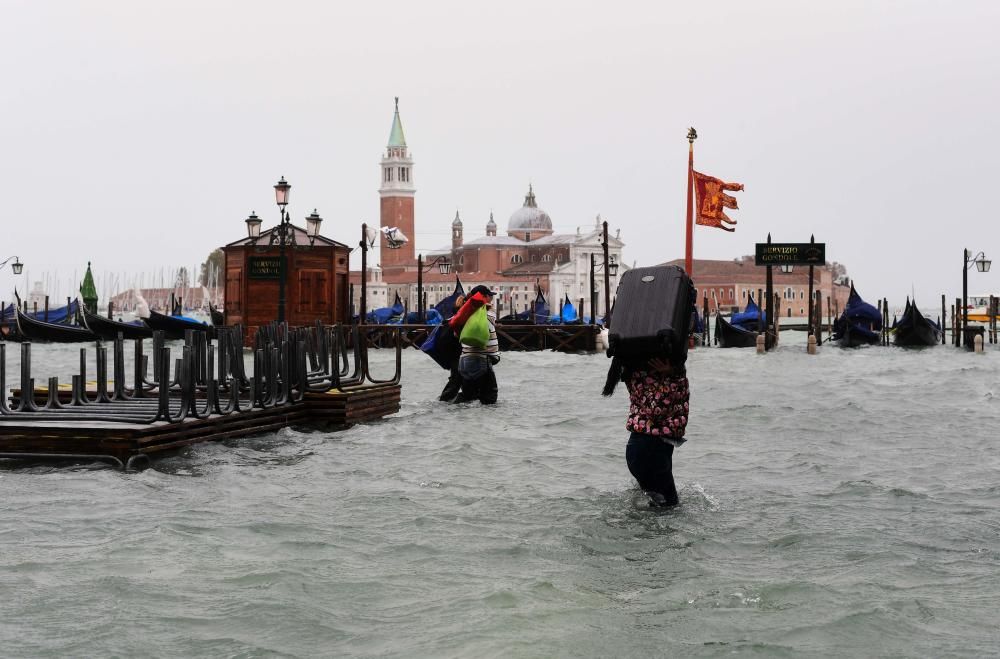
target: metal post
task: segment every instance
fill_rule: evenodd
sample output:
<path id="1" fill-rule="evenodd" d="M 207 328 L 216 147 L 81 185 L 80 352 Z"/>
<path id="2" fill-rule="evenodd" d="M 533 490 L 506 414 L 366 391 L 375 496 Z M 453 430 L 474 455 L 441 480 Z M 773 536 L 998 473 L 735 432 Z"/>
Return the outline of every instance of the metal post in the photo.
<path id="1" fill-rule="evenodd" d="M 590 308 L 593 324 L 597 325 L 597 305 L 595 265 L 595 256 L 592 252 L 590 255 Z"/>
<path id="2" fill-rule="evenodd" d="M 286 288 L 285 281 L 286 277 L 285 254 L 286 242 L 286 238 L 285 234 L 287 229 L 285 208 L 281 207 L 281 221 L 278 229 L 279 243 L 279 284 L 278 313 L 277 320 L 279 324 L 285 322 Z"/>
<path id="3" fill-rule="evenodd" d="M 611 299 L 610 286 L 609 255 L 608 236 L 608 224 L 605 220 L 603 223 L 603 250 L 605 305 L 605 318 L 610 317 L 610 297 Z"/>
<path id="4" fill-rule="evenodd" d="M 361 290 L 360 307 L 359 324 L 366 324 L 367 308 L 367 224 L 363 223 L 360 243 L 361 253 Z"/>
<path id="5" fill-rule="evenodd" d="M 808 335 L 814 335 L 814 329 L 814 283 L 813 279 L 814 275 L 814 265 L 809 265 L 809 281 L 808 288 L 809 294 L 808 317 Z M 810 240 L 811 244 L 815 244 L 814 235 L 811 235 Z"/>
<path id="6" fill-rule="evenodd" d="M 767 299 L 765 313 L 765 325 L 769 333 L 775 322 L 773 292 L 773 278 L 772 265 L 766 266 L 766 293 Z M 771 243 L 771 236 L 769 232 L 767 239 L 767 243 Z"/>
<path id="7" fill-rule="evenodd" d="M 967 290 L 968 256 L 968 250 L 963 248 L 963 281 L 962 294 L 961 317 L 961 334 L 959 346 L 967 345 L 966 330 L 967 332 Z"/>
<path id="8" fill-rule="evenodd" d="M 418 309 L 417 313 L 418 317 L 418 323 L 423 323 L 424 321 L 422 299 L 423 301 L 423 286 L 422 281 L 423 263 L 422 254 L 418 254 L 417 267 L 417 303 Z"/>

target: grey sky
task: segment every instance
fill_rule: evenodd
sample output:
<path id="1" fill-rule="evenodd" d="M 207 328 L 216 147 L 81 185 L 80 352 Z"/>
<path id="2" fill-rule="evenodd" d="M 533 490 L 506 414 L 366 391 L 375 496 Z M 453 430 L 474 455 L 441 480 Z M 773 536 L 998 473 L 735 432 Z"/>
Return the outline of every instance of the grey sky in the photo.
<path id="1" fill-rule="evenodd" d="M 777 241 L 825 240 L 829 259 L 844 262 L 863 296 L 899 303 L 913 288 L 927 312 L 960 293 L 962 247 L 980 249 L 999 262 L 993 273 L 970 273 L 970 292 L 1000 292 L 1000 239 L 993 191 L 997 177 L 999 51 L 994 32 L 1000 21 L 1000 4 L 993 2 L 756 2 L 672 3 L 572 2 L 181 2 L 0 0 L 0 50 L 5 88 L 0 100 L 0 184 L 5 207 L 2 258 L 17 252 L 34 281 L 46 271 L 67 279 L 92 259 L 96 272 L 151 272 L 199 263 L 212 248 L 244 236 L 246 214 L 255 209 L 269 227 L 277 218 L 271 185 L 283 174 L 293 184 L 291 210 L 297 223 L 315 207 L 324 218 L 324 235 L 356 244 L 361 221 L 378 222 L 378 162 L 390 130 L 393 96 L 398 95 L 406 136 L 416 162 L 418 250 L 448 245 L 450 220 L 460 209 L 468 236 L 481 236 L 491 208 L 502 230 L 530 182 L 559 232 L 590 225 L 598 212 L 623 234 L 626 260 L 647 264 L 682 256 L 687 126 L 697 126 L 696 169 L 744 185 L 734 234 L 698 227 L 695 237 L 695 258 L 728 258 L 747 253 L 771 231 Z M 2 298 L 30 283 L 0 271 Z"/>

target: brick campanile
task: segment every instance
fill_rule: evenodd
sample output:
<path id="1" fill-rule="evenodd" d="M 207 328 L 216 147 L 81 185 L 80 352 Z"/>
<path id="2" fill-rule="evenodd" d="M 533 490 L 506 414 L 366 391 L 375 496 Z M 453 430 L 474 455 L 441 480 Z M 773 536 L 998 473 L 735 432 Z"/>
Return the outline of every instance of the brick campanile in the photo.
<path id="1" fill-rule="evenodd" d="M 383 238 L 380 247 L 380 265 L 386 274 L 400 273 L 408 266 L 415 267 L 415 223 L 414 208 L 415 188 L 413 184 L 413 161 L 409 155 L 398 110 L 398 98 L 397 96 L 394 117 L 386 152 L 381 161 L 380 214 L 380 227 L 398 227 L 409 240 L 402 248 L 390 249 Z"/>

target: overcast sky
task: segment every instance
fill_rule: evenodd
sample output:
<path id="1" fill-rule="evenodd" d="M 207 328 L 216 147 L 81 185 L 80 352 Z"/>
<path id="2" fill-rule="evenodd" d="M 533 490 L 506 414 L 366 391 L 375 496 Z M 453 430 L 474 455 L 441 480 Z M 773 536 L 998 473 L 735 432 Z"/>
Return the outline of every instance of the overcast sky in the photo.
<path id="1" fill-rule="evenodd" d="M 284 174 L 293 186 L 290 209 L 297 224 L 316 207 L 324 218 L 323 234 L 355 245 L 362 221 L 378 224 L 379 159 L 389 136 L 394 96 L 399 96 L 402 119 L 415 164 L 417 249 L 428 250 L 449 244 L 449 222 L 460 209 L 467 239 L 481 235 L 491 209 L 502 232 L 510 214 L 521 205 L 529 180 L 559 232 L 592 225 L 598 212 L 623 234 L 626 261 L 647 264 L 682 257 L 688 126 L 696 126 L 695 167 L 705 173 L 743 184 L 735 234 L 701 226 L 695 233 L 695 258 L 730 258 L 748 253 L 771 232 L 775 241 L 823 241 L 829 258 L 845 264 L 863 296 L 898 303 L 913 290 L 927 312 L 961 293 L 961 249 L 983 250 L 999 263 L 989 275 L 970 272 L 970 292 L 1000 292 L 1000 235 L 996 195 L 1000 82 L 1000 3 L 994 2 L 613 2 L 418 2 L 96 1 L 0 0 L 0 52 L 5 90 L 0 95 L 0 183 L 4 231 L 0 257 L 19 255 L 31 280 L 79 277 L 90 259 L 97 273 L 151 273 L 199 263 L 213 248 L 245 236 L 244 218 L 255 209 L 268 226 L 278 219 L 271 186 Z M 30 285 L 5 267 L 0 273 L 1 297 Z"/>

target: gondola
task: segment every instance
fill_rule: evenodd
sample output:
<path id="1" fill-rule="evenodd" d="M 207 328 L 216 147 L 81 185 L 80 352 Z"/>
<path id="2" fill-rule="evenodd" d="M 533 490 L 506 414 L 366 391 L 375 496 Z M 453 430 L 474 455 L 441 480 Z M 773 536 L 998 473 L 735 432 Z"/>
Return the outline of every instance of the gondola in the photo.
<path id="1" fill-rule="evenodd" d="M 16 313 L 16 320 L 18 331 L 25 341 L 34 341 L 62 343 L 84 342 L 97 340 L 98 336 L 86 328 L 73 325 L 51 323 L 35 319 L 25 314 L 19 308 Z"/>
<path id="2" fill-rule="evenodd" d="M 924 317 L 913 302 L 912 304 L 908 298 L 902 317 L 892 325 L 893 341 L 895 345 L 907 347 L 928 346 L 934 346 L 941 342 L 942 334 L 940 326 L 935 322 Z"/>
<path id="3" fill-rule="evenodd" d="M 756 347 L 757 332 L 747 329 L 743 326 L 731 324 L 722 315 L 717 313 L 715 324 L 715 337 L 719 347 L 724 348 L 729 348 L 736 347 Z"/>
<path id="4" fill-rule="evenodd" d="M 212 322 L 213 326 L 224 326 L 225 320 L 224 313 L 209 303 L 209 307 L 210 315 Z"/>
<path id="5" fill-rule="evenodd" d="M 109 341 L 115 340 L 120 333 L 124 339 L 143 339 L 152 337 L 152 330 L 140 321 L 129 323 L 117 321 L 94 314 L 84 309 L 83 313 L 84 323 L 89 330 L 103 339 Z"/>
<path id="6" fill-rule="evenodd" d="M 852 283 L 850 294 L 843 313 L 834 321 L 832 340 L 840 343 L 841 347 L 857 347 L 863 345 L 872 345 L 880 342 L 883 324 L 881 314 L 874 306 L 865 302 L 856 291 Z"/>
<path id="7" fill-rule="evenodd" d="M 735 313 L 727 321 L 722 315 L 717 313 L 715 327 L 715 336 L 719 347 L 755 347 L 758 328 L 762 320 L 761 311 L 751 295 L 743 312 Z"/>
<path id="8" fill-rule="evenodd" d="M 206 323 L 181 316 L 169 316 L 150 310 L 150 316 L 142 320 L 153 331 L 162 330 L 168 339 L 183 339 L 186 330 L 191 330 L 207 332 L 210 338 L 214 338 L 214 327 Z"/>

